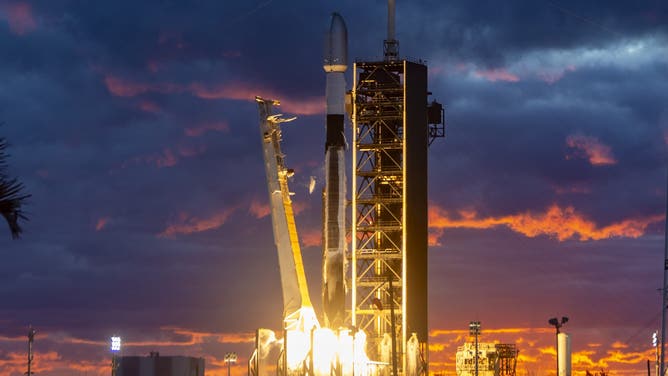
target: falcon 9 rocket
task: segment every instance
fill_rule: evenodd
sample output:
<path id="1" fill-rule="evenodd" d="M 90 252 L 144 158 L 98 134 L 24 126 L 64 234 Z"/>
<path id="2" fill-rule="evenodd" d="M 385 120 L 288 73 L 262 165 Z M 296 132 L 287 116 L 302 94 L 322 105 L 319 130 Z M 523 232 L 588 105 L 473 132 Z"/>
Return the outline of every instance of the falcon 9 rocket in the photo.
<path id="1" fill-rule="evenodd" d="M 323 194 L 323 306 L 326 325 L 331 328 L 337 328 L 343 324 L 345 317 L 345 261 L 346 245 L 345 222 L 345 201 L 346 191 L 344 122 L 345 100 L 345 72 L 347 68 L 347 30 L 342 17 L 337 13 L 333 13 L 329 30 L 326 35 L 323 67 L 326 73 L 326 106 L 327 110 L 326 123 L 325 168 L 325 188 Z"/>

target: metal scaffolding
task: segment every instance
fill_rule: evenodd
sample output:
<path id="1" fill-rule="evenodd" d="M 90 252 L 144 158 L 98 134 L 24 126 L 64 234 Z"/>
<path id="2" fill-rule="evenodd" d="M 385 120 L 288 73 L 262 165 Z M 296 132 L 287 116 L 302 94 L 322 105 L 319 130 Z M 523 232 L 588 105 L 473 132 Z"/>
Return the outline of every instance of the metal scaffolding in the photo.
<path id="1" fill-rule="evenodd" d="M 377 63 L 359 63 L 355 65 L 353 132 L 354 147 L 353 208 L 354 229 L 352 262 L 353 274 L 353 323 L 367 333 L 370 353 L 375 350 L 377 358 L 389 362 L 388 352 L 382 350 L 384 334 L 389 334 L 399 357 L 403 352 L 403 345 L 406 341 L 403 316 L 403 254 L 404 164 L 403 152 L 404 88 L 402 80 L 403 62 L 381 62 Z M 392 322 L 400 323 L 395 328 L 392 336 Z"/>

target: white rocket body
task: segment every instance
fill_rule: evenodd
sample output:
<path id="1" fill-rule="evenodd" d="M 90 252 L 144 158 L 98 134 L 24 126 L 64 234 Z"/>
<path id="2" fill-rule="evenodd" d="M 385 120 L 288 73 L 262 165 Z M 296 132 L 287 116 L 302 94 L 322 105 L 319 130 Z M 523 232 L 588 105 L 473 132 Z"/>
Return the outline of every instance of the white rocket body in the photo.
<path id="1" fill-rule="evenodd" d="M 333 13 L 329 30 L 326 36 L 323 68 L 326 73 L 326 98 L 327 106 L 325 160 L 325 189 L 323 195 L 323 304 L 326 325 L 331 328 L 337 328 L 342 325 L 345 318 L 345 255 L 347 247 L 345 233 L 345 203 L 346 191 L 344 122 L 345 100 L 345 72 L 347 68 L 347 30 L 342 17 L 338 13 Z"/>

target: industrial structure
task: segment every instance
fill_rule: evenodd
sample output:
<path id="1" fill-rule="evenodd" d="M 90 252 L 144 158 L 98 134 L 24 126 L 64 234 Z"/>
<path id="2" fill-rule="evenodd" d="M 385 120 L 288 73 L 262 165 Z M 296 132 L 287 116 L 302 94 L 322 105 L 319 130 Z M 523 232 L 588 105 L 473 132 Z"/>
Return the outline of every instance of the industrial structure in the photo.
<path id="1" fill-rule="evenodd" d="M 428 199 L 427 159 L 428 146 L 435 138 L 444 136 L 443 106 L 435 102 L 428 104 L 427 67 L 421 62 L 414 62 L 399 58 L 399 43 L 395 38 L 394 1 L 390 0 L 388 8 L 388 33 L 384 45 L 384 60 L 355 62 L 352 95 L 353 150 L 352 205 L 353 232 L 351 255 L 352 325 L 363 330 L 367 335 L 369 356 L 391 364 L 395 375 L 428 374 L 428 280 L 427 275 L 428 225 L 427 221 Z M 417 341 L 417 346 L 408 344 Z"/>
<path id="2" fill-rule="evenodd" d="M 488 343 L 476 343 L 468 342 L 458 347 L 456 355 L 456 370 L 457 376 L 496 376 L 516 376 L 516 371 L 517 359 L 519 352 L 514 344 Z M 476 358 L 476 351 L 478 355 Z"/>
<path id="3" fill-rule="evenodd" d="M 118 363 L 116 371 L 116 376 L 204 376 L 205 372 L 205 360 L 201 358 L 182 356 L 162 356 L 157 352 L 151 352 L 149 356 L 122 356 L 117 359 Z"/>
<path id="4" fill-rule="evenodd" d="M 280 114 L 274 115 L 272 110 L 274 105 L 280 105 L 278 101 L 255 97 L 259 106 L 262 143 L 270 205 L 274 241 L 277 248 L 284 307 L 284 330 L 309 330 L 313 327 L 320 327 L 310 299 L 294 216 L 288 183 L 288 178 L 295 172 L 285 166 L 284 157 L 280 147 L 281 135 L 280 123 L 292 121 L 296 118 L 283 119 Z"/>
<path id="5" fill-rule="evenodd" d="M 341 376 L 374 374 L 371 364 L 365 354 L 365 336 L 363 332 L 350 331 L 346 328 L 321 328 L 310 301 L 301 255 L 288 184 L 288 178 L 293 172 L 285 166 L 284 156 L 280 149 L 281 133 L 280 124 L 294 119 L 283 119 L 280 114 L 273 114 L 273 107 L 280 105 L 279 101 L 255 97 L 259 107 L 260 124 L 274 238 L 278 255 L 284 306 L 282 340 L 277 339 L 275 333 L 267 328 L 257 330 L 255 351 L 249 361 L 249 374 L 256 376 L 268 376 L 275 370 L 277 374 L 286 376 L 297 375 L 327 376 L 333 373 Z"/>
<path id="6" fill-rule="evenodd" d="M 281 148 L 281 123 L 292 121 L 272 112 L 280 104 L 277 100 L 255 97 L 259 107 L 261 137 L 274 239 L 278 255 L 284 306 L 282 340 L 270 329 L 259 329 L 256 334 L 255 351 L 249 361 L 249 374 L 255 376 L 281 375 L 344 376 L 364 375 L 395 376 L 428 375 L 427 249 L 428 245 L 427 210 L 427 150 L 432 140 L 444 136 L 443 107 L 436 102 L 428 103 L 427 68 L 423 63 L 398 59 L 398 43 L 394 37 L 394 0 L 388 2 L 388 37 L 385 41 L 383 61 L 355 62 L 350 108 L 352 123 L 352 251 L 348 252 L 346 236 L 345 111 L 345 72 L 347 68 L 347 29 L 340 15 L 333 13 L 325 44 L 324 68 L 327 79 L 326 93 L 325 186 L 323 193 L 323 328 L 316 316 L 310 301 L 287 180 L 294 172 L 286 167 Z"/>

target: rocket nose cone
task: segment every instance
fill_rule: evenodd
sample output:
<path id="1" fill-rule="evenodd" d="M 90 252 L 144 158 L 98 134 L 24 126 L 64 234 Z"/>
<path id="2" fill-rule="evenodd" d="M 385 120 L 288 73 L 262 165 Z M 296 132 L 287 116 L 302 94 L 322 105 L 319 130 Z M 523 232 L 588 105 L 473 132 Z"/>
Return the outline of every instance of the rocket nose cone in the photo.
<path id="1" fill-rule="evenodd" d="M 341 15 L 335 12 L 336 13 L 332 13 L 330 27 L 330 33 L 342 36 L 343 40 L 347 40 L 347 29 L 344 21 Z"/>
<path id="2" fill-rule="evenodd" d="M 345 71 L 347 67 L 347 29 L 343 18 L 337 13 L 333 13 L 331 19 L 330 27 L 325 39 L 324 67 L 325 71 Z"/>

